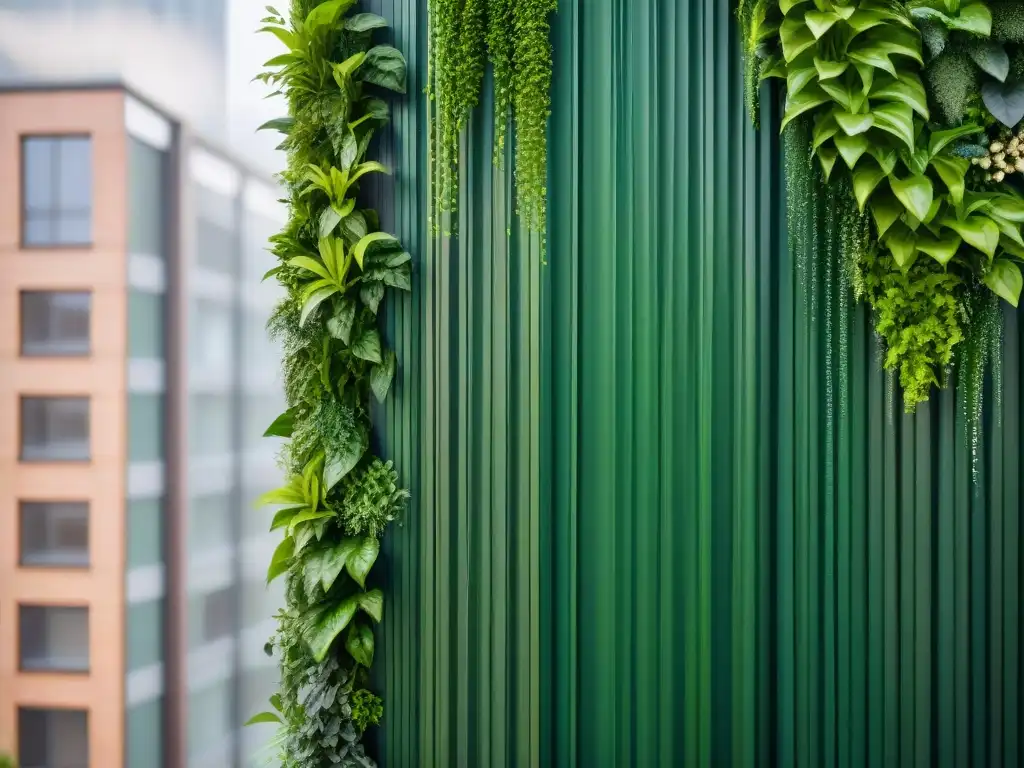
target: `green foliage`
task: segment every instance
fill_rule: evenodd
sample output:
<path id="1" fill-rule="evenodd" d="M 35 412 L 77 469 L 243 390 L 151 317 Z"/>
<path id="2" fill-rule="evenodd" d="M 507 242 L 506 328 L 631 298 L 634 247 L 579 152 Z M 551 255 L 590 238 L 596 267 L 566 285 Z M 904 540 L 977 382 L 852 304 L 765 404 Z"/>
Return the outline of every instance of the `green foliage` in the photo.
<path id="1" fill-rule="evenodd" d="M 754 46 L 765 57 L 761 75 L 786 80 L 786 105 L 784 115 L 791 236 L 798 243 L 815 235 L 816 213 L 806 209 L 818 189 L 808 177 L 805 154 L 795 144 L 809 145 L 827 182 L 849 187 L 862 217 L 856 227 L 839 226 L 840 234 L 857 231 L 858 247 L 841 249 L 856 254 L 850 285 L 875 309 L 877 331 L 887 344 L 886 368 L 898 371 L 908 409 L 927 397 L 930 385 L 942 383 L 955 358 L 955 347 L 973 332 L 969 325 L 980 315 L 967 306 L 968 297 L 986 290 L 1016 306 L 1023 282 L 1019 262 L 1024 260 L 1024 197 L 1002 181 L 1018 177 L 1021 137 L 994 133 L 993 123 L 1014 124 L 1024 116 L 1024 88 L 1011 79 L 1024 65 L 1006 39 L 989 37 L 993 29 L 1010 30 L 1013 13 L 997 8 L 994 23 L 988 0 L 814 0 L 780 0 L 777 38 L 771 7 L 759 18 L 753 0 L 739 0 L 748 54 Z"/>
<path id="2" fill-rule="evenodd" d="M 281 133 L 289 164 L 280 176 L 288 195 L 291 216 L 282 231 L 270 239 L 278 264 L 269 272 L 287 291 L 268 322 L 269 333 L 282 344 L 284 385 L 288 408 L 267 430 L 267 435 L 288 439 L 281 456 L 287 483 L 263 496 L 260 504 L 277 507 L 269 527 L 282 535 L 268 568 L 267 580 L 286 579 L 286 605 L 278 615 L 278 630 L 267 649 L 278 656 L 281 668 L 281 691 L 270 700 L 274 710 L 258 714 L 250 722 L 280 722 L 276 743 L 283 768 L 320 768 L 324 766 L 374 766 L 360 741 L 364 728 L 380 718 L 381 701 L 364 690 L 375 647 L 372 626 L 383 618 L 384 593 L 368 584 L 380 549 L 378 538 L 409 494 L 398 488 L 395 469 L 370 454 L 370 401 L 387 397 L 397 365 L 377 326 L 377 314 L 388 288 L 411 289 L 411 258 L 393 236 L 380 231 L 376 212 L 359 206 L 361 183 L 387 168 L 367 157 L 373 136 L 387 121 L 389 109 L 380 96 L 386 91 L 405 93 L 406 65 L 400 51 L 372 42 L 374 31 L 387 25 L 383 18 L 369 13 L 350 14 L 355 0 L 293 0 L 287 19 L 271 7 L 262 31 L 279 39 L 286 51 L 267 62 L 260 79 L 278 88 L 288 99 L 289 114 L 263 126 Z"/>
<path id="3" fill-rule="evenodd" d="M 15 760 L 10 755 L 0 754 L 0 768 L 17 768 L 17 764 Z"/>
<path id="4" fill-rule="evenodd" d="M 363 689 L 352 692 L 351 703 L 354 722 L 361 731 L 365 731 L 370 725 L 378 725 L 383 715 L 383 708 L 381 699 L 370 691 Z"/>
<path id="5" fill-rule="evenodd" d="M 515 170 L 518 213 L 529 230 L 543 234 L 546 229 L 547 162 L 547 123 L 549 118 L 552 58 L 548 19 L 555 8 L 555 0 L 429 0 L 429 56 L 428 97 L 433 105 L 433 146 L 431 160 L 434 191 L 432 226 L 438 230 L 446 214 L 450 224 L 445 233 L 453 232 L 458 198 L 459 175 L 458 171 L 459 139 L 471 113 L 478 103 L 487 59 L 491 61 L 494 74 L 495 110 L 495 161 L 501 164 L 510 114 L 516 130 Z"/>

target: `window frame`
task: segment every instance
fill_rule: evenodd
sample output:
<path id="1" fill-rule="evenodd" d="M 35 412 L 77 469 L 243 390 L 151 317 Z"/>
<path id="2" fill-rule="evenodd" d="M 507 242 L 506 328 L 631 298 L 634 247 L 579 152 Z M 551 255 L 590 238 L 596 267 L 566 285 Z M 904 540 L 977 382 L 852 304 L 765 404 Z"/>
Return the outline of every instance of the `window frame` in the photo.
<path id="1" fill-rule="evenodd" d="M 92 427 L 94 422 L 91 395 L 79 392 L 55 394 L 51 393 L 23 392 L 18 394 L 18 464 L 41 465 L 47 464 L 74 465 L 87 465 L 93 462 L 93 432 Z M 24 402 L 28 399 L 51 400 L 73 400 L 83 399 L 88 403 L 87 417 L 88 415 L 87 456 L 83 458 L 26 458 L 24 449 L 25 445 Z"/>
<path id="2" fill-rule="evenodd" d="M 16 643 L 17 667 L 18 673 L 32 675 L 69 675 L 86 677 L 92 674 L 92 624 L 91 607 L 88 602 L 24 602 L 20 600 L 16 604 Z M 52 667 L 34 668 L 24 666 L 24 656 L 22 624 L 22 611 L 26 608 L 49 609 L 75 609 L 84 610 L 86 618 L 86 666 L 80 669 Z"/>
<path id="3" fill-rule="evenodd" d="M 91 250 L 95 248 L 95 200 L 96 165 L 94 153 L 95 145 L 95 138 L 93 133 L 86 131 L 48 132 L 44 131 L 37 133 L 18 133 L 19 167 L 18 180 L 19 186 L 18 193 L 19 249 L 24 251 L 55 250 L 59 251 L 78 250 Z M 92 187 L 89 191 L 90 203 L 88 211 L 89 231 L 88 241 L 72 243 L 51 242 L 45 243 L 30 243 L 26 236 L 28 212 L 26 197 L 27 171 L 27 155 L 25 150 L 28 140 L 42 139 L 55 141 L 81 139 L 88 140 L 90 151 L 90 173 Z"/>
<path id="4" fill-rule="evenodd" d="M 18 498 L 17 503 L 17 519 L 18 567 L 22 569 L 31 570 L 45 569 L 50 570 L 88 571 L 92 569 L 92 506 L 90 500 L 78 499 L 46 499 Z M 86 538 L 85 557 L 85 564 L 59 563 L 38 563 L 26 561 L 25 556 L 24 537 L 26 509 L 26 505 L 55 505 L 58 504 L 69 504 L 84 505 L 85 509 Z"/>
<path id="5" fill-rule="evenodd" d="M 18 321 L 19 357 L 27 359 L 87 359 L 93 357 L 93 328 L 94 292 L 92 288 L 72 288 L 68 287 L 56 288 L 20 287 L 18 291 Z M 85 352 L 67 353 L 38 353 L 26 352 L 25 343 L 24 299 L 27 294 L 85 294 L 88 298 L 88 335 L 86 341 L 86 348 Z"/>

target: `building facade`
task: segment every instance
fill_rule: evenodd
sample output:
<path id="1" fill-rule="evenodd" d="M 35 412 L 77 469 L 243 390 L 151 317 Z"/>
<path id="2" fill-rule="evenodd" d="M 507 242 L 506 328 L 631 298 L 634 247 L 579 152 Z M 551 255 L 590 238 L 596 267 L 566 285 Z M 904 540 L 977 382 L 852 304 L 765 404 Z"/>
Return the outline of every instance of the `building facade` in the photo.
<path id="1" fill-rule="evenodd" d="M 267 732 L 239 727 L 272 693 L 276 669 L 263 650 L 281 594 L 264 586 L 264 567 L 274 547 L 265 518 L 251 502 L 275 482 L 275 445 L 259 435 L 283 408 L 278 381 L 279 356 L 263 330 L 277 291 L 259 280 L 273 260 L 263 247 L 284 218 L 274 185 L 198 139 L 189 129 L 122 86 L 9 90 L 0 94 L 0 177 L 17 183 L 0 185 L 0 752 L 16 754 L 23 768 L 237 768 L 257 763 Z"/>

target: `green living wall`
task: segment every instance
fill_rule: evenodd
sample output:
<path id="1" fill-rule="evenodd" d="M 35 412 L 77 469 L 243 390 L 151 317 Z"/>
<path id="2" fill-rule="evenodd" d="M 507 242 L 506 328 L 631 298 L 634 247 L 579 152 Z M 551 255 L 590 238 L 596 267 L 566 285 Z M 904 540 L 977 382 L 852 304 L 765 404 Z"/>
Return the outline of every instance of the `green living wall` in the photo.
<path id="1" fill-rule="evenodd" d="M 386 708 L 376 750 L 384 766 L 415 766 L 1018 765 L 1022 730 L 1019 542 L 1022 344 L 1017 315 L 1006 314 L 1000 406 L 986 409 L 974 480 L 966 416 L 952 388 L 936 393 L 908 417 L 879 366 L 879 353 L 863 307 L 854 307 L 814 237 L 790 251 L 776 97 L 763 90 L 762 132 L 751 128 L 744 104 L 739 34 L 729 3 L 719 0 L 562 0 L 553 19 L 554 73 L 550 135 L 547 266 L 542 265 L 539 240 L 517 226 L 511 177 L 492 166 L 492 111 L 486 97 L 461 141 L 458 239 L 431 236 L 426 73 L 426 3 L 421 0 L 375 0 L 364 5 L 394 22 L 393 42 L 410 60 L 409 97 L 396 100 L 381 159 L 397 171 L 373 190 L 383 223 L 414 255 L 413 293 L 390 300 L 385 332 L 400 361 L 394 398 L 376 414 L 384 433 L 377 452 L 395 461 L 413 495 L 402 526 L 389 535 L 379 567 L 387 572 L 388 618 L 379 626 L 377 670 Z M 823 215 L 825 200 L 789 200 Z"/>

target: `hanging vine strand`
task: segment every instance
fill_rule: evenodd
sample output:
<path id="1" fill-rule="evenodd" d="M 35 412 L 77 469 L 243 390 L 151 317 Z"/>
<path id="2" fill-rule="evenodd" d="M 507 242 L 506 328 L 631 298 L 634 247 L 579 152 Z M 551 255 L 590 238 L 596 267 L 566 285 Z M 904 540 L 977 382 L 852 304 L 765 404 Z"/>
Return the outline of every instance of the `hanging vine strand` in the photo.
<path id="1" fill-rule="evenodd" d="M 434 194 L 431 216 L 433 230 L 454 235 L 459 193 L 459 139 L 474 108 L 479 104 L 486 62 L 491 61 L 494 81 L 494 157 L 496 165 L 503 166 L 508 125 L 511 119 L 515 130 L 515 168 L 517 211 L 525 227 L 543 237 L 546 230 L 547 164 L 547 125 L 549 116 L 552 61 L 549 19 L 557 4 L 552 0 L 429 0 L 430 73 L 427 89 L 433 108 L 434 149 L 432 155 Z"/>
<path id="2" fill-rule="evenodd" d="M 377 316 L 388 288 L 410 290 L 410 257 L 395 238 L 380 230 L 376 212 L 360 205 L 359 184 L 388 169 L 367 157 L 374 134 L 386 124 L 390 110 L 381 96 L 388 91 L 405 93 L 406 63 L 398 49 L 372 43 L 373 32 L 388 23 L 372 13 L 348 14 L 356 0 L 292 0 L 288 18 L 269 6 L 262 30 L 284 44 L 285 51 L 267 62 L 259 79 L 276 87 L 287 99 L 289 114 L 262 126 L 282 133 L 288 162 L 280 176 L 289 202 L 289 222 L 270 242 L 279 264 L 266 274 L 283 285 L 287 293 L 268 322 L 268 330 L 284 349 L 283 376 L 288 409 L 267 429 L 267 436 L 287 438 L 280 459 L 287 483 L 262 497 L 262 504 L 278 507 L 269 528 L 282 536 L 268 569 L 267 579 L 285 578 L 285 605 L 277 616 L 278 628 L 265 650 L 278 658 L 281 676 L 279 692 L 271 698 L 272 708 L 249 721 L 279 724 L 275 745 L 282 768 L 374 767 L 361 739 L 365 730 L 383 717 L 383 701 L 367 687 L 375 648 L 373 625 L 383 618 L 384 594 L 371 583 L 383 533 L 401 512 L 408 493 L 399 487 L 395 467 L 370 453 L 371 397 L 384 401 L 396 372 L 396 358 L 379 333 Z"/>

